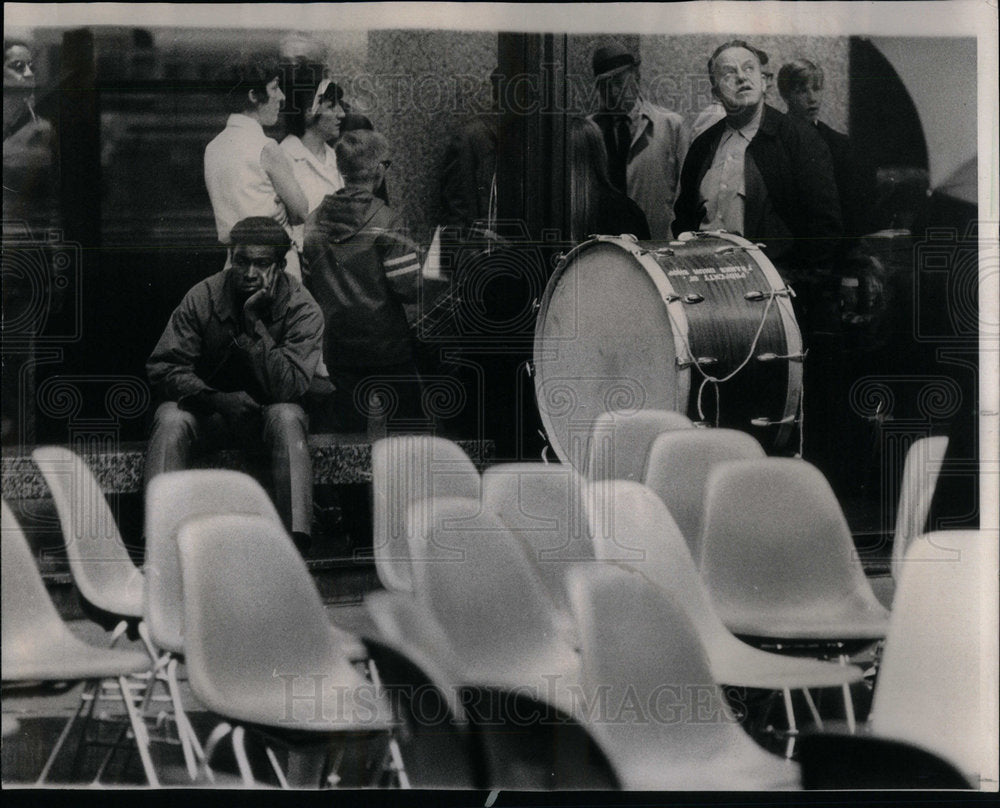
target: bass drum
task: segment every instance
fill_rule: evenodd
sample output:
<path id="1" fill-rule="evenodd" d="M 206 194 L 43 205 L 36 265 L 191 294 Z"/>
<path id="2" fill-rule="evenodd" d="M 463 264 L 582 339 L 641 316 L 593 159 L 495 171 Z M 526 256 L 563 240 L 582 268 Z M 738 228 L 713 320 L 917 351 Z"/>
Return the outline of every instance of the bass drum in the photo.
<path id="1" fill-rule="evenodd" d="M 548 438 L 560 460 L 581 470 L 594 420 L 604 412 L 632 413 L 644 409 L 664 409 L 685 413 L 699 425 L 735 428 L 753 434 L 770 453 L 780 452 L 796 432 L 802 389 L 802 340 L 789 297 L 790 291 L 757 245 L 725 232 L 683 233 L 676 242 L 640 242 L 628 236 L 598 236 L 579 245 L 561 259 L 548 284 L 537 316 L 534 345 L 535 393 Z"/>

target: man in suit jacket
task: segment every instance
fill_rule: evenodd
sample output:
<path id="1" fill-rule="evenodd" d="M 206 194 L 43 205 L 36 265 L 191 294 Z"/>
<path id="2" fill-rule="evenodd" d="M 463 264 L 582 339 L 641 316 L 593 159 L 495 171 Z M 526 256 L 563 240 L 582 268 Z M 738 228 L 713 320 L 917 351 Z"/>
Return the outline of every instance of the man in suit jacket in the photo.
<path id="1" fill-rule="evenodd" d="M 662 240 L 671 238 L 670 226 L 674 216 L 674 205 L 684 156 L 689 140 L 682 116 L 653 104 L 643 98 L 639 90 L 639 58 L 618 44 L 612 43 L 599 46 L 593 54 L 592 65 L 599 96 L 600 111 L 591 117 L 601 129 L 609 157 L 610 179 L 615 186 L 638 204 L 646 216 L 653 239 Z"/>
<path id="2" fill-rule="evenodd" d="M 763 73 L 760 52 L 738 39 L 719 46 L 708 61 L 712 91 L 726 109 L 726 117 L 709 128 L 693 142 L 684 164 L 673 229 L 675 235 L 685 231 L 724 229 L 765 245 L 765 253 L 806 304 L 833 281 L 833 261 L 842 232 L 841 214 L 829 148 L 813 129 L 765 104 Z"/>

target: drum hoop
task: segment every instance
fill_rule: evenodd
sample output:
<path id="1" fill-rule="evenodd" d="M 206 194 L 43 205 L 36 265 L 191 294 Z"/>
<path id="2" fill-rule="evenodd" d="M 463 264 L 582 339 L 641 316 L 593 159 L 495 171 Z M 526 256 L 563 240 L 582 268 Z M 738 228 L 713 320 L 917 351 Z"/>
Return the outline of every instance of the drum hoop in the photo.
<path id="1" fill-rule="evenodd" d="M 784 412 L 776 440 L 777 445 L 786 445 L 794 425 L 794 421 L 799 415 L 803 376 L 803 363 L 798 361 L 788 361 L 787 386 Z M 786 284 L 772 263 L 763 252 L 761 246 L 735 234 L 720 230 L 718 231 L 701 231 L 707 236 L 713 236 L 730 242 L 743 249 L 749 259 L 755 263 L 769 282 L 773 290 L 784 288 Z M 786 337 L 786 353 L 791 356 L 802 355 L 803 345 L 800 331 L 789 296 L 778 296 L 773 300 L 777 305 Z M 677 238 L 683 242 L 699 237 L 697 233 L 683 233 Z"/>
<path id="2" fill-rule="evenodd" d="M 650 256 L 650 252 L 631 239 L 618 236 L 599 235 L 577 245 L 562 257 L 549 281 L 541 301 L 536 319 L 533 352 L 536 402 L 543 401 L 542 380 L 538 371 L 542 361 L 543 350 L 541 333 L 547 318 L 549 306 L 559 280 L 576 255 L 596 244 L 605 243 L 614 244 L 633 257 L 654 284 L 661 302 L 665 306 L 674 341 L 675 363 L 677 370 L 677 384 L 675 392 L 675 409 L 679 412 L 686 412 L 690 390 L 692 357 L 687 351 L 689 331 L 689 323 L 681 301 L 663 268 Z M 546 436 L 562 463 L 571 464 L 571 460 L 554 438 L 554 433 Z M 539 405 L 538 409 L 544 426 L 548 432 L 553 432 L 548 413 Z"/>

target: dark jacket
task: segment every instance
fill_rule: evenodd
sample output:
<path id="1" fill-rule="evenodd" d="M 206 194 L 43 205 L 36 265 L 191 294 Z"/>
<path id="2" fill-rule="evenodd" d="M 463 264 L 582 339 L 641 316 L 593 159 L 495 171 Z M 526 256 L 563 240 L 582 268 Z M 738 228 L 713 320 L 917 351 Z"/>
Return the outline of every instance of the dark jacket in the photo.
<path id="1" fill-rule="evenodd" d="M 298 281 L 281 271 L 277 276 L 274 300 L 252 336 L 240 332 L 242 311 L 237 309 L 228 270 L 223 270 L 193 286 L 172 314 L 165 329 L 147 362 L 146 369 L 150 382 L 160 399 L 178 401 L 196 400 L 207 393 L 245 391 L 262 405 L 297 401 L 308 389 L 321 355 L 323 320 L 319 307 Z"/>
<path id="2" fill-rule="evenodd" d="M 830 149 L 835 179 L 840 200 L 844 237 L 844 243 L 840 254 L 846 254 L 859 238 L 875 229 L 872 225 L 871 207 L 874 201 L 875 185 L 874 168 L 854 152 L 848 136 L 834 130 L 822 122 L 816 122 L 816 130 Z"/>
<path id="3" fill-rule="evenodd" d="M 842 232 L 840 208 L 829 148 L 811 127 L 765 105 L 759 129 L 746 151 L 747 158 L 752 159 L 758 171 L 746 172 L 744 238 L 766 244 L 765 253 L 781 272 L 795 276 L 801 271 L 811 274 L 831 270 Z M 706 214 L 700 200 L 700 184 L 709 167 L 726 125 L 725 118 L 701 134 L 692 144 L 682 170 L 681 189 L 675 208 L 674 234 L 698 230 Z"/>
<path id="4" fill-rule="evenodd" d="M 497 166 L 497 129 L 499 116 L 495 114 L 486 114 L 475 118 L 453 136 L 446 149 L 443 166 L 441 194 L 442 212 L 442 224 L 456 226 L 465 230 L 478 221 L 486 222 L 489 217 L 489 207 L 492 185 Z"/>
<path id="5" fill-rule="evenodd" d="M 324 357 L 328 367 L 352 368 L 391 365 L 406 362 L 412 358 L 412 343 L 403 304 L 418 298 L 420 266 L 415 245 L 406 237 L 402 219 L 368 190 L 349 187 L 328 196 L 308 218 L 305 227 L 303 279 L 322 309 L 326 324 Z"/>
<path id="6" fill-rule="evenodd" d="M 637 203 L 623 193 L 612 187 L 607 187 L 594 207 L 594 214 L 591 222 L 586 223 L 584 236 L 597 234 L 608 235 L 632 234 L 641 240 L 649 240 L 651 236 L 646 216 Z"/>

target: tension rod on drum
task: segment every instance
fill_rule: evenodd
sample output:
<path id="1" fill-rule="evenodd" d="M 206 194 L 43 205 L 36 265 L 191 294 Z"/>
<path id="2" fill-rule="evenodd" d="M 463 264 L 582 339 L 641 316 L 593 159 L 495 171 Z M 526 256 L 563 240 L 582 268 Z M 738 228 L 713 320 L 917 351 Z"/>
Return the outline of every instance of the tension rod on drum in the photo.
<path id="1" fill-rule="evenodd" d="M 751 425 L 758 427 L 762 427 L 775 426 L 795 423 L 797 419 L 794 414 L 778 420 L 773 420 L 766 417 L 760 417 L 751 419 Z"/>
<path id="2" fill-rule="evenodd" d="M 691 305 L 703 302 L 705 299 L 702 295 L 695 293 L 689 293 L 683 296 L 675 294 L 669 294 L 663 297 L 664 302 L 669 303 L 680 301 Z"/>
<path id="3" fill-rule="evenodd" d="M 751 291 L 744 294 L 744 299 L 748 301 L 759 301 L 767 299 L 773 299 L 777 297 L 796 297 L 794 290 L 786 286 L 781 289 L 765 292 L 758 290 Z"/>
<path id="4" fill-rule="evenodd" d="M 804 361 L 808 351 L 805 351 L 797 353 L 780 355 L 772 352 L 766 352 L 761 354 L 756 357 L 758 361 L 765 362 L 784 360 L 800 362 Z"/>

